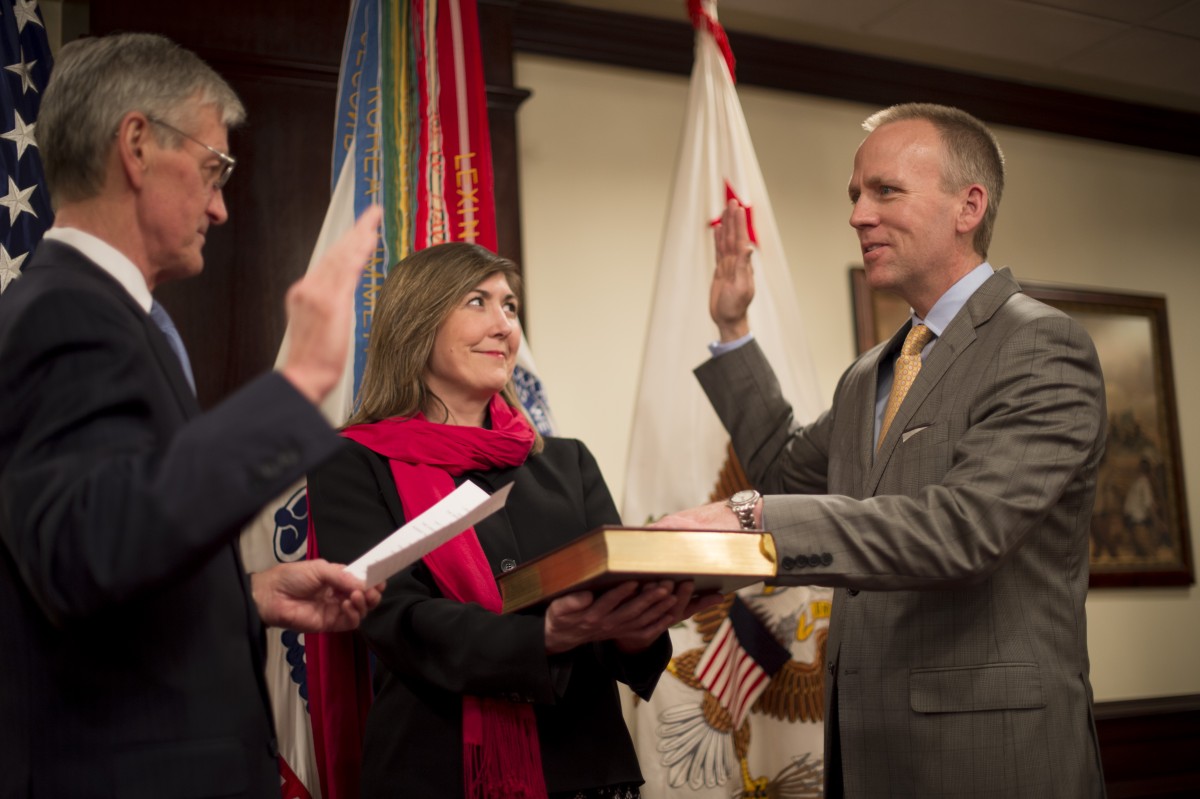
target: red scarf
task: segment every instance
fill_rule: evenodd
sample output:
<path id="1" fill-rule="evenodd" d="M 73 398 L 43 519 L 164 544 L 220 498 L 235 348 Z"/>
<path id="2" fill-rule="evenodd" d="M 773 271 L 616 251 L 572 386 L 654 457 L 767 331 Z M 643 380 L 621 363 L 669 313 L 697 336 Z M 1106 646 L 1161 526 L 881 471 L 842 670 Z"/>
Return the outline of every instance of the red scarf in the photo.
<path id="1" fill-rule="evenodd" d="M 393 418 L 346 428 L 341 434 L 388 458 L 405 517 L 412 519 L 455 489 L 454 477 L 464 473 L 520 465 L 526 460 L 534 442 L 534 433 L 523 415 L 496 395 L 488 405 L 492 429 L 431 423 L 420 413 L 410 418 Z M 463 696 L 463 741 L 464 791 L 466 797 L 511 797 L 515 799 L 540 799 L 546 796 L 534 711 L 530 705 L 482 697 Z M 501 609 L 501 598 L 492 571 L 472 527 L 422 558 L 445 596 L 461 602 L 473 602 L 497 614 Z"/>

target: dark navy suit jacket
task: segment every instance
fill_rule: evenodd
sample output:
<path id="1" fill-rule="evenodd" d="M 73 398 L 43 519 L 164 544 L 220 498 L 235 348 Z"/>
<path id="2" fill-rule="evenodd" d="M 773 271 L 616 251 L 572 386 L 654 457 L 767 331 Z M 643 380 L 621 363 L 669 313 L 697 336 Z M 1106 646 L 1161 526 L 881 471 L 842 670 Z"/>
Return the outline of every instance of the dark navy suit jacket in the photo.
<path id="1" fill-rule="evenodd" d="M 203 415 L 164 336 L 122 286 L 73 247 L 45 240 L 20 279 L 0 298 L 0 667 L 0 797 L 137 797 L 278 796 L 277 752 L 263 673 L 263 631 L 237 549 L 237 532 L 259 507 L 332 452 L 338 440 L 316 409 L 277 373 L 260 377 Z"/>

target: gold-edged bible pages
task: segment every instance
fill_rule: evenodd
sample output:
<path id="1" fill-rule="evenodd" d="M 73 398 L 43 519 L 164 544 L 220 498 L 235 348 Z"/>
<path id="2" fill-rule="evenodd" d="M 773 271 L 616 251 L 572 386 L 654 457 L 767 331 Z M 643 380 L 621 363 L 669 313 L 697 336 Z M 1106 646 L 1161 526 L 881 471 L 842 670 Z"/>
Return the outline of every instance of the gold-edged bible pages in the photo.
<path id="1" fill-rule="evenodd" d="M 521 565 L 498 578 L 505 614 L 544 602 L 564 593 L 586 590 L 602 590 L 627 581 L 694 580 L 697 593 L 715 591 L 724 593 L 776 576 L 776 559 L 773 539 L 767 532 L 673 530 L 606 526 L 598 528 L 559 548 Z"/>

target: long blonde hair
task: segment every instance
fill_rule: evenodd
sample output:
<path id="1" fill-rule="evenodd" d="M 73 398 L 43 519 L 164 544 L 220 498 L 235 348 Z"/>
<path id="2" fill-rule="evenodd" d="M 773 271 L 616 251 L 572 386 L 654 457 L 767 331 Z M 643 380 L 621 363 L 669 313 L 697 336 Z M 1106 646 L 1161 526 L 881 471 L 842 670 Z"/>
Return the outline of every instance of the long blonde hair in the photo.
<path id="1" fill-rule="evenodd" d="M 475 244 L 452 242 L 433 246 L 412 254 L 393 266 L 376 298 L 372 331 L 356 409 L 347 426 L 398 416 L 410 416 L 443 403 L 425 384 L 423 377 L 429 362 L 438 330 L 463 297 L 487 278 L 497 273 L 502 273 L 516 295 L 521 291 L 520 273 L 513 262 Z M 518 411 L 522 410 L 511 378 L 501 392 L 505 401 Z M 543 440 L 535 430 L 534 454 L 542 449 Z"/>

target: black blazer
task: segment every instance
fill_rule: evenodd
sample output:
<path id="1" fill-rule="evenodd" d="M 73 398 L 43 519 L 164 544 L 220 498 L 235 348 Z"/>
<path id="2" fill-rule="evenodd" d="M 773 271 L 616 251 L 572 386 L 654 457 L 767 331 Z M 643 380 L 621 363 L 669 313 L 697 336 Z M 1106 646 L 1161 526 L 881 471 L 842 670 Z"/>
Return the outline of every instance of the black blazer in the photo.
<path id="1" fill-rule="evenodd" d="M 421 561 L 390 579 L 381 604 L 359 628 L 375 656 L 375 700 L 369 712 L 364 747 L 362 793 L 364 797 L 449 797 L 462 795 L 461 695 L 491 696 L 534 703 L 547 790 L 554 792 L 642 781 L 636 755 L 621 714 L 615 679 L 629 684 L 642 698 L 648 698 L 672 653 L 666 633 L 650 649 L 635 656 L 621 656 L 611 644 L 584 646 L 554 657 L 545 654 L 543 611 L 503 615 L 445 598 Z M 578 440 L 547 438 L 545 450 L 518 467 L 463 475 L 490 492 L 514 482 L 505 507 L 476 526 L 476 533 L 495 574 L 552 549 L 600 525 L 619 523 L 619 516 L 592 455 Z M 310 507 L 321 556 L 350 563 L 405 521 L 387 460 L 355 442 L 347 441 L 338 454 L 308 477 Z"/>
<path id="2" fill-rule="evenodd" d="M 276 373 L 257 379 L 209 413 L 201 413 L 163 334 L 118 283 L 74 249 L 59 242 L 44 241 L 21 278 L 0 299 L 0 704 L 0 797 L 278 797 L 277 753 L 263 674 L 263 631 L 238 554 L 236 536 L 253 512 L 335 449 L 338 440 L 315 408 Z"/>

